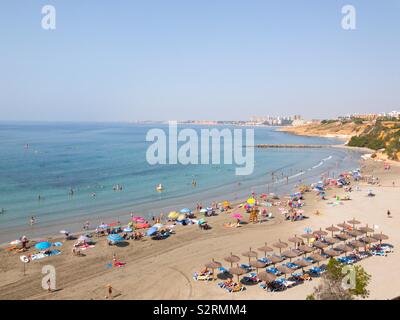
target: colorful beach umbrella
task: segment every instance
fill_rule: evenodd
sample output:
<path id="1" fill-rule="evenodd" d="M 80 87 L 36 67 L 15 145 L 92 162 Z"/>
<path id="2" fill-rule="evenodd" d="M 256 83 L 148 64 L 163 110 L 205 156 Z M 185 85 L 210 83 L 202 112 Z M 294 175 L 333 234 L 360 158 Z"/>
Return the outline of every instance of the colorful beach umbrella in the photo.
<path id="1" fill-rule="evenodd" d="M 191 210 L 187 208 L 184 208 L 180 210 L 180 213 L 185 214 L 187 214 L 191 213 Z"/>
<path id="2" fill-rule="evenodd" d="M 118 234 L 111 234 L 106 238 L 113 243 L 117 243 L 123 241 L 124 239 Z"/>
<path id="3" fill-rule="evenodd" d="M 256 201 L 254 198 L 249 198 L 248 200 L 247 198 L 247 203 L 250 205 L 254 205 Z"/>
<path id="4" fill-rule="evenodd" d="M 40 250 L 44 250 L 49 248 L 53 245 L 51 243 L 47 242 L 40 242 L 36 244 L 35 247 L 36 249 Z"/>
<path id="5" fill-rule="evenodd" d="M 143 217 L 137 216 L 136 217 L 132 217 L 132 221 L 139 223 L 141 223 L 145 222 L 145 219 Z"/>
<path id="6" fill-rule="evenodd" d="M 238 213 L 234 214 L 232 214 L 231 217 L 237 219 L 241 220 L 243 218 L 242 214 Z"/>
<path id="7" fill-rule="evenodd" d="M 168 218 L 173 219 L 171 220 L 176 220 L 180 214 L 181 213 L 175 212 L 177 211 L 173 211 L 168 214 Z"/>

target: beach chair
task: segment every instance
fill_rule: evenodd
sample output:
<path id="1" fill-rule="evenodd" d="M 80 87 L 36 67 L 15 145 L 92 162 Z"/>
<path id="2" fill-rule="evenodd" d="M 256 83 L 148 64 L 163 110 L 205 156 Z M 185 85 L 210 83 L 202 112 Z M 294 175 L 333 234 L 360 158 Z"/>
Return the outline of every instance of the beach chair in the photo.
<path id="1" fill-rule="evenodd" d="M 232 287 L 227 287 L 226 290 L 230 293 L 234 293 L 243 291 L 245 288 L 244 286 L 240 284 L 237 284 Z"/>
<path id="2" fill-rule="evenodd" d="M 204 274 L 200 274 L 196 272 L 195 272 L 193 276 L 193 279 L 196 281 L 207 281 L 212 280 L 212 273 L 210 272 Z"/>
<path id="3" fill-rule="evenodd" d="M 298 269 L 299 267 L 300 266 L 296 264 L 291 262 L 287 262 L 286 265 L 288 268 L 293 269 Z"/>
<path id="4" fill-rule="evenodd" d="M 246 264 L 241 264 L 240 267 L 244 269 L 248 272 L 249 272 L 253 269 L 250 265 Z"/>
<path id="5" fill-rule="evenodd" d="M 266 270 L 266 271 L 275 275 L 280 275 L 281 273 L 277 268 L 273 267 L 268 267 Z"/>
<path id="6" fill-rule="evenodd" d="M 257 260 L 263 263 L 270 264 L 273 262 L 271 260 L 265 257 L 261 258 L 260 258 Z"/>
<path id="7" fill-rule="evenodd" d="M 248 276 L 244 276 L 242 281 L 245 283 L 254 284 L 258 283 L 260 281 L 257 277 L 257 274 L 255 273 L 250 273 L 250 275 Z"/>
<path id="8" fill-rule="evenodd" d="M 266 287 L 267 291 L 271 292 L 275 292 L 284 291 L 286 288 L 286 286 L 281 282 L 275 280 L 269 283 L 268 283 Z"/>

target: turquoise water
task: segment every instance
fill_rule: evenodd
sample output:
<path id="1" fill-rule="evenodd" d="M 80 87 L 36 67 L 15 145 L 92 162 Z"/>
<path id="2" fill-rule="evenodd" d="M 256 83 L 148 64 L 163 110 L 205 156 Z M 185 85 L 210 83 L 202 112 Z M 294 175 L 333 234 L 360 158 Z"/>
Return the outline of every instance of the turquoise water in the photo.
<path id="1" fill-rule="evenodd" d="M 149 216 L 186 207 L 194 207 L 198 201 L 205 205 L 214 201 L 233 200 L 247 196 L 251 191 L 262 192 L 289 192 L 295 183 L 319 180 L 322 174 L 337 174 L 340 170 L 357 168 L 358 152 L 333 148 L 311 149 L 255 149 L 255 169 L 251 176 L 235 176 L 235 165 L 149 165 L 146 160 L 146 151 L 150 143 L 145 141 L 146 132 L 153 127 L 168 129 L 163 125 L 156 125 L 65 123 L 0 123 L 0 207 L 6 210 L 0 217 L 0 242 L 11 240 L 22 233 L 32 236 L 38 236 L 67 227 L 78 230 L 83 222 L 89 219 L 93 227 L 100 222 L 126 217 L 130 211 Z M 255 128 L 255 143 L 306 144 L 335 144 L 340 143 L 333 139 L 295 136 L 277 131 L 273 128 Z M 29 225 L 29 218 L 34 215 L 39 223 L 33 229 Z M 161 182 L 166 190 L 162 193 L 155 192 L 155 186 Z M 123 191 L 112 191 L 115 184 L 123 185 Z M 272 173 L 283 181 L 272 184 Z M 191 183 L 194 178 L 197 182 L 197 187 L 193 188 Z M 74 188 L 74 196 L 69 195 L 70 188 Z M 286 186 L 286 175 L 291 177 Z M 198 130 L 202 127 L 192 127 Z"/>

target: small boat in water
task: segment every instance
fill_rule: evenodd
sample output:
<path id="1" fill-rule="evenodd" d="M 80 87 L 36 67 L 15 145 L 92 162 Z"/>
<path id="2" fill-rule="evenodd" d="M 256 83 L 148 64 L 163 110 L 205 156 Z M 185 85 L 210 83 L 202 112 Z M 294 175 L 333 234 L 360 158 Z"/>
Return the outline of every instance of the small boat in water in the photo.
<path id="1" fill-rule="evenodd" d="M 158 184 L 156 188 L 156 191 L 161 192 L 164 190 L 164 186 L 163 188 L 162 184 Z"/>

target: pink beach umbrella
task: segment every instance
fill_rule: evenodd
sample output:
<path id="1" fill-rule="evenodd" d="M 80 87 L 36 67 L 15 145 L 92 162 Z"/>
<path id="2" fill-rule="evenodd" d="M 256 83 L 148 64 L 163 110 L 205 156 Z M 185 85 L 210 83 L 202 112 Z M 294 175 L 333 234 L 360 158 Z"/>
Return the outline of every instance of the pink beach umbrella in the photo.
<path id="1" fill-rule="evenodd" d="M 132 217 L 132 221 L 140 223 L 144 223 L 145 221 L 146 220 L 142 217 L 136 216 L 137 217 Z"/>
<path id="2" fill-rule="evenodd" d="M 241 220 L 243 218 L 242 214 L 236 213 L 238 214 L 232 214 L 232 216 L 230 217 Z"/>

